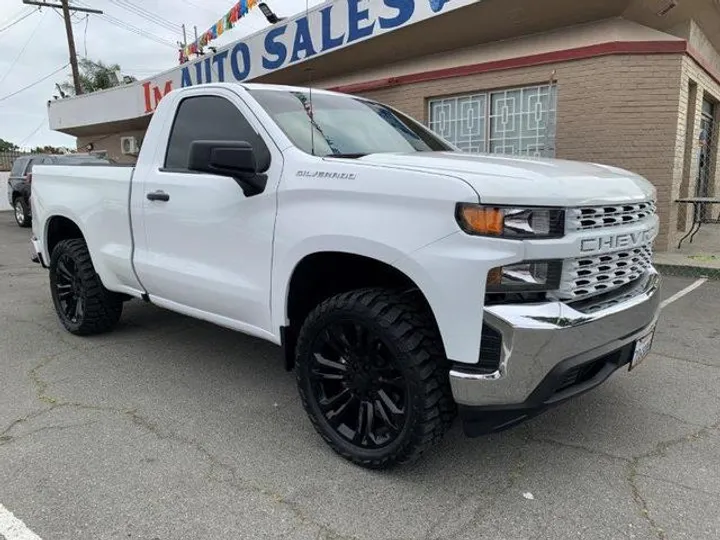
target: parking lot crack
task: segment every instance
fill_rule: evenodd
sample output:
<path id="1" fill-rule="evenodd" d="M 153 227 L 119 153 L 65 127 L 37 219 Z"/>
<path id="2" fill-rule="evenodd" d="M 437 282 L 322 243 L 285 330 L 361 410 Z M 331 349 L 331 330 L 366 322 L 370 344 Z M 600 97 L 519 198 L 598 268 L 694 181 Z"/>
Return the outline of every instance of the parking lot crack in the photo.
<path id="1" fill-rule="evenodd" d="M 531 436 L 526 439 L 530 442 L 543 443 L 576 450 L 593 455 L 604 457 L 611 460 L 626 462 L 630 461 L 629 459 L 624 457 L 588 447 L 580 444 L 561 441 L 549 438 L 539 438 Z"/>
<path id="2" fill-rule="evenodd" d="M 667 540 L 666 532 L 660 527 L 651 514 L 647 499 L 641 491 L 637 482 L 638 477 L 645 476 L 638 472 L 643 461 L 658 457 L 662 457 L 666 455 L 667 450 L 675 446 L 685 444 L 700 439 L 710 432 L 720 427 L 720 420 L 712 425 L 706 426 L 688 435 L 665 441 L 658 443 L 653 449 L 646 453 L 634 457 L 628 464 L 627 481 L 630 487 L 633 498 L 640 511 L 641 516 L 646 520 L 651 530 L 659 540 Z"/>
<path id="3" fill-rule="evenodd" d="M 18 436 L 9 435 L 9 431 L 0 435 L 0 446 L 21 441 L 34 435 L 41 433 L 53 431 L 61 431 L 69 429 L 88 427 L 97 423 L 96 421 L 90 421 L 86 422 L 76 423 L 64 425 L 56 425 L 46 426 L 33 430 Z"/>
<path id="4" fill-rule="evenodd" d="M 658 477 L 642 473 L 637 473 L 637 477 L 644 478 L 653 481 L 657 481 L 669 484 L 691 492 L 698 493 L 714 498 L 718 498 L 720 494 L 719 492 L 715 492 L 702 489 L 679 482 L 662 477 Z"/>
<path id="5" fill-rule="evenodd" d="M 360 540 L 356 537 L 344 535 L 319 522 L 311 517 L 296 503 L 288 499 L 282 494 L 241 477 L 235 467 L 223 461 L 212 453 L 200 442 L 163 429 L 162 427 L 133 411 L 124 411 L 134 424 L 153 434 L 158 438 L 164 440 L 170 440 L 191 447 L 204 457 L 210 463 L 210 469 L 207 475 L 207 479 L 212 482 L 227 485 L 239 490 L 248 491 L 262 496 L 271 501 L 271 503 L 283 506 L 289 510 L 300 524 L 309 525 L 315 527 L 319 530 L 318 537 L 324 540 Z M 218 477 L 219 470 L 223 470 L 230 474 L 233 480 Z"/>

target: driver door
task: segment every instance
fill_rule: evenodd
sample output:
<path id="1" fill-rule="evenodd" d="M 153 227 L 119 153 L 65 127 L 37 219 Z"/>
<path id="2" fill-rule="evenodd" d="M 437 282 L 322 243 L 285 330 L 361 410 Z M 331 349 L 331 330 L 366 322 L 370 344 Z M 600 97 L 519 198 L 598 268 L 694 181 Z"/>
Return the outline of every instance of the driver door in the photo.
<path id="1" fill-rule="evenodd" d="M 272 252 L 276 206 L 275 192 L 282 168 L 282 156 L 239 96 L 229 91 L 217 90 L 217 94 L 211 96 L 206 89 L 202 94 L 186 97 L 178 104 L 162 168 L 149 171 L 135 188 L 143 192 L 132 197 L 141 207 L 141 235 L 137 235 L 134 262 L 138 277 L 155 304 L 258 335 L 270 332 L 270 297 Z M 251 144 L 259 165 L 269 179 L 264 192 L 247 198 L 236 180 L 230 177 L 193 172 L 188 169 L 190 143 L 197 140 L 247 142 Z"/>

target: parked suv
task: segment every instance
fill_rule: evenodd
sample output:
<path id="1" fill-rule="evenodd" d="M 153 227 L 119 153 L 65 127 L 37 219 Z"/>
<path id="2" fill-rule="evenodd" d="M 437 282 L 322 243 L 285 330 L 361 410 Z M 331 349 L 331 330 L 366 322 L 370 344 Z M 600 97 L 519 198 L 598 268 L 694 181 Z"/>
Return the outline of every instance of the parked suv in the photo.
<path id="1" fill-rule="evenodd" d="M 34 165 L 65 165 L 98 164 L 109 164 L 108 160 L 101 157 L 88 154 L 56 155 L 49 155 L 35 154 L 18 158 L 14 163 L 8 181 L 8 200 L 13 208 L 16 221 L 20 227 L 31 227 L 31 207 L 30 202 L 32 175 Z"/>

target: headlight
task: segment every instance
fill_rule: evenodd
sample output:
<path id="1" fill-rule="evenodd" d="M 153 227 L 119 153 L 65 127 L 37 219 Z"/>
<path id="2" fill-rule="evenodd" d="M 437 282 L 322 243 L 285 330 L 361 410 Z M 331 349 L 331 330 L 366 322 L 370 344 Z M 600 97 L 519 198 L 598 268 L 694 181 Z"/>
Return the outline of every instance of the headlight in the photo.
<path id="1" fill-rule="evenodd" d="M 531 261 L 500 267 L 493 268 L 488 274 L 487 285 L 487 293 L 514 292 L 549 291 L 555 290 L 559 287 L 562 271 L 562 260 L 552 260 L 550 261 Z"/>
<path id="2" fill-rule="evenodd" d="M 499 237 L 511 239 L 527 239 L 558 238 L 563 236 L 564 230 L 565 213 L 563 209 L 552 208 L 530 207 L 526 208 L 487 206 L 477 204 L 459 203 L 456 210 L 456 218 L 461 228 L 468 234 Z"/>

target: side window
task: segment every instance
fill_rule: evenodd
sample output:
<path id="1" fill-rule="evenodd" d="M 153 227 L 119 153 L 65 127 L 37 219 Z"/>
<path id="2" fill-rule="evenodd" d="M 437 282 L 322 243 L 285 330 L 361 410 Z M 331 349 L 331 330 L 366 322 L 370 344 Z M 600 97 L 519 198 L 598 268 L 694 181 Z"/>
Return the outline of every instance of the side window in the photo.
<path id="1" fill-rule="evenodd" d="M 25 170 L 28 160 L 27 158 L 18 158 L 14 163 L 11 172 L 11 177 L 23 177 Z"/>
<path id="2" fill-rule="evenodd" d="M 36 158 L 30 160 L 26 169 L 25 173 L 26 175 L 32 173 L 34 165 L 38 164 L 42 164 L 43 160 L 43 158 Z"/>
<path id="3" fill-rule="evenodd" d="M 171 131 L 164 165 L 166 169 L 181 170 L 186 170 L 188 166 L 190 144 L 195 140 L 244 141 L 250 143 L 255 151 L 260 172 L 268 169 L 270 162 L 270 153 L 262 139 L 236 107 L 229 100 L 216 96 L 199 96 L 184 99 L 179 105 Z"/>

